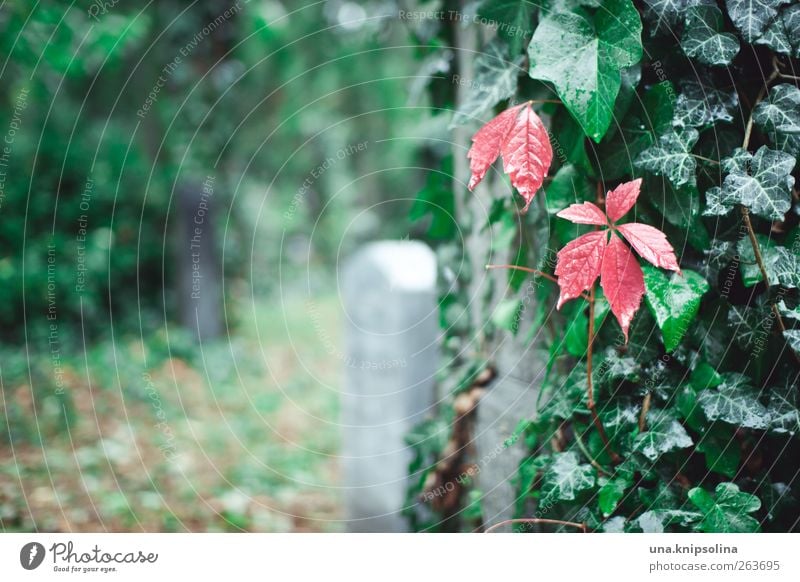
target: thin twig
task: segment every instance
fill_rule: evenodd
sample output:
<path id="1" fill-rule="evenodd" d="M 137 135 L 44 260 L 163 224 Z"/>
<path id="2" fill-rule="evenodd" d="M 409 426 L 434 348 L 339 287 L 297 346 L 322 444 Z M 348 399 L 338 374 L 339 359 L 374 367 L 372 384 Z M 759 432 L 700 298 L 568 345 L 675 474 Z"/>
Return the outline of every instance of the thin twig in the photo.
<path id="1" fill-rule="evenodd" d="M 773 70 L 769 77 L 766 79 L 764 84 L 760 90 L 751 108 L 750 115 L 746 124 L 743 142 L 742 149 L 747 150 L 751 136 L 754 121 L 752 112 L 758 104 L 764 97 L 768 91 L 769 85 L 776 78 L 780 75 L 777 59 L 773 58 Z"/>
<path id="2" fill-rule="evenodd" d="M 578 447 L 584 455 L 589 461 L 592 466 L 597 470 L 600 476 L 605 476 L 609 473 L 601 466 L 597 460 L 593 458 L 583 442 L 580 436 L 576 430 L 574 433 L 575 441 Z"/>
<path id="3" fill-rule="evenodd" d="M 720 165 L 720 162 L 704 156 L 696 154 L 691 154 L 694 158 L 708 162 L 716 165 Z"/>
<path id="4" fill-rule="evenodd" d="M 640 432 L 644 432 L 647 428 L 646 421 L 646 417 L 648 412 L 650 408 L 652 397 L 652 392 L 648 391 L 644 397 L 642 409 L 640 414 L 638 426 Z"/>
<path id="5" fill-rule="evenodd" d="M 542 277 L 552 282 L 557 283 L 558 281 L 556 277 L 535 269 L 518 265 L 504 264 L 488 264 L 484 267 L 488 270 L 497 269 L 506 269 L 519 270 L 534 274 L 534 275 Z M 587 300 L 590 298 L 586 293 L 582 293 L 581 297 Z"/>
<path id="6" fill-rule="evenodd" d="M 576 528 L 582 530 L 583 533 L 588 533 L 588 529 L 586 523 L 581 523 L 558 520 L 554 519 L 538 518 L 519 518 L 515 519 L 510 519 L 502 521 L 486 529 L 484 533 L 489 533 L 503 526 L 518 523 L 546 524 L 567 526 Z"/>
<path id="7" fill-rule="evenodd" d="M 557 284 L 557 279 L 553 276 L 538 270 L 518 265 L 504 264 L 488 264 L 484 267 L 488 270 L 495 269 L 509 269 L 525 271 L 544 278 Z"/>
<path id="8" fill-rule="evenodd" d="M 796 76 L 782 73 L 778 73 L 781 78 L 795 81 L 800 82 L 800 76 Z"/>
<path id="9" fill-rule="evenodd" d="M 765 284 L 768 289 L 771 285 L 768 274 L 760 247 L 754 231 L 747 207 L 742 205 L 741 210 L 743 221 L 746 226 L 751 245 L 753 249 L 756 262 Z M 781 332 L 785 332 L 786 328 L 777 305 L 773 303 L 771 307 Z"/>

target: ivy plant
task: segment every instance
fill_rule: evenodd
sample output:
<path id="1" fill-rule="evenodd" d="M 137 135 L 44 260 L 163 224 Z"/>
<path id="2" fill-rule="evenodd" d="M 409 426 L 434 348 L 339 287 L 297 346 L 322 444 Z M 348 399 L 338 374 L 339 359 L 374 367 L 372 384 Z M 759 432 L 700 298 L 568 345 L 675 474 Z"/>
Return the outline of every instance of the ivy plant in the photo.
<path id="1" fill-rule="evenodd" d="M 485 45 L 475 59 L 453 59 L 451 74 L 477 79 L 464 90 L 449 90 L 445 81 L 431 88 L 449 121 L 451 131 L 468 131 L 474 138 L 468 155 L 472 176 L 454 176 L 455 220 L 489 239 L 487 259 L 507 250 L 512 263 L 488 267 L 508 270 L 508 285 L 492 313 L 487 312 L 481 333 L 515 337 L 527 319 L 531 332 L 514 340 L 533 348 L 526 357 L 541 357 L 545 378 L 530 387 L 531 415 L 523 415 L 504 445 L 525 449 L 517 476 L 516 526 L 520 531 L 557 530 L 648 532 L 679 531 L 716 532 L 794 531 L 800 528 L 800 414 L 797 401 L 800 378 L 800 208 L 797 185 L 800 142 L 800 6 L 789 2 L 575 0 L 541 2 L 482 0 L 475 18 L 441 19 L 426 51 L 456 51 L 466 21 Z M 445 406 L 432 434 L 415 435 L 416 467 L 424 473 L 410 493 L 415 500 L 436 484 L 436 463 L 457 449 L 442 436 L 455 413 Z M 428 529 L 492 529 L 477 503 L 481 496 L 473 472 L 463 481 L 462 510 L 451 507 L 444 516 L 435 505 L 417 527 Z M 477 378 L 492 368 L 492 357 L 483 351 L 460 350 L 440 379 L 456 400 L 474 392 Z M 475 322 L 466 322 L 464 288 L 455 275 L 445 280 L 441 319 L 446 338 L 473 336 Z M 463 213 L 475 188 L 488 175 L 508 176 L 488 182 L 494 204 L 471 227 Z M 458 228 L 448 240 L 437 239 L 443 259 L 462 257 Z M 461 461 L 477 468 L 459 423 Z M 453 15 L 467 9 L 458 2 L 443 2 Z"/>

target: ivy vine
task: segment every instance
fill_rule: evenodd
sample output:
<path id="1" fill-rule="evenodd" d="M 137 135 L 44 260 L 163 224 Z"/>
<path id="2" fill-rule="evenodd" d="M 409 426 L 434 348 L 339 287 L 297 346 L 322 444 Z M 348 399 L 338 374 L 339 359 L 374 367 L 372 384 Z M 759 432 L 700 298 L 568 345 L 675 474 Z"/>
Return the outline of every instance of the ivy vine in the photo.
<path id="1" fill-rule="evenodd" d="M 409 512 L 419 530 L 491 530 L 498 525 L 483 515 L 469 420 L 491 380 L 493 358 L 480 345 L 485 335 L 518 335 L 524 320 L 546 366 L 545 380 L 529 388 L 536 414 L 521 421 L 504 446 L 526 448 L 516 479 L 517 503 L 513 522 L 518 531 L 656 532 L 669 531 L 736 532 L 800 530 L 800 410 L 800 203 L 797 186 L 800 145 L 800 4 L 781 1 L 552 0 L 540 3 L 484 0 L 470 19 L 471 6 L 449 0 L 434 27 L 410 28 L 427 57 L 462 51 L 465 21 L 484 45 L 475 60 L 452 58 L 449 76 L 430 80 L 430 96 L 440 115 L 452 115 L 452 131 L 473 132 L 512 110 L 529 121 L 530 135 L 548 135 L 550 144 L 536 152 L 548 176 L 529 176 L 520 153 L 498 145 L 513 189 L 497 178 L 489 184 L 493 203 L 484 216 L 469 216 L 465 177 L 443 178 L 464 152 L 440 156 L 443 172 L 433 172 L 414 207 L 413 220 L 430 220 L 423 236 L 438 245 L 445 272 L 440 314 L 449 366 L 439 379 L 454 401 L 408 436 L 415 453 Z M 574 205 L 609 212 L 607 193 L 636 179 L 642 191 L 622 222 L 636 222 L 662 232 L 681 268 L 652 260 L 631 241 L 644 286 L 631 321 L 623 322 L 611 296 L 592 286 L 577 286 L 559 312 L 554 308 L 566 282 L 556 265 L 569 242 L 598 228 L 593 220 L 575 220 Z M 464 259 L 458 226 L 486 234 L 487 258 L 507 251 L 509 263 L 489 266 L 509 273 L 503 298 L 486 307 L 483 323 L 467 317 L 467 279 L 477 274 L 448 268 Z M 452 78 L 471 79 L 466 88 Z"/>

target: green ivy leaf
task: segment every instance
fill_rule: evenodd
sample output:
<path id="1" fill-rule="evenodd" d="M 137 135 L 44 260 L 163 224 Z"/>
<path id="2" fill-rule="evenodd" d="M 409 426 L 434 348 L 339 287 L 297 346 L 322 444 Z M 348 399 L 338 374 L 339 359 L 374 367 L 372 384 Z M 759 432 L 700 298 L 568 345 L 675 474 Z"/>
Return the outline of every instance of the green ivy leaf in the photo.
<path id="1" fill-rule="evenodd" d="M 647 511 L 637 518 L 637 525 L 641 528 L 644 533 L 664 533 L 666 527 L 676 524 L 686 527 L 699 520 L 703 517 L 700 513 L 685 510 L 667 509 L 656 509 Z"/>
<path id="2" fill-rule="evenodd" d="M 701 488 L 697 487 L 690 490 L 687 495 L 694 505 L 698 507 L 703 514 L 702 520 L 697 527 L 700 531 L 710 533 L 749 533 L 759 531 L 759 524 L 757 520 L 748 514 L 756 511 L 761 507 L 761 503 L 757 496 L 740 491 L 737 485 L 730 483 L 719 483 L 713 495 Z"/>
<path id="3" fill-rule="evenodd" d="M 643 0 L 644 8 L 644 15 L 647 20 L 653 24 L 650 32 L 654 35 L 660 32 L 670 32 L 675 29 L 685 13 L 686 8 L 691 0 Z"/>
<path id="4" fill-rule="evenodd" d="M 770 23 L 778 14 L 778 7 L 788 0 L 725 0 L 728 14 L 736 27 L 748 43 L 754 43 L 766 30 Z"/>
<path id="5" fill-rule="evenodd" d="M 564 342 L 568 353 L 576 357 L 582 357 L 586 354 L 588 342 L 588 318 L 585 312 L 587 305 L 586 301 L 582 299 L 577 300 L 569 303 L 563 307 L 566 329 L 564 337 Z"/>
<path id="6" fill-rule="evenodd" d="M 616 380 L 624 380 L 632 382 L 639 382 L 639 378 L 640 366 L 633 357 L 628 356 L 624 356 L 612 348 L 608 348 L 599 363 L 594 372 L 594 378 L 597 383 L 610 383 Z M 585 354 L 585 343 L 584 346 L 584 351 L 581 355 Z"/>
<path id="7" fill-rule="evenodd" d="M 789 378 L 786 386 L 772 388 L 767 409 L 769 413 L 769 427 L 771 431 L 780 434 L 789 434 L 793 436 L 800 433 L 800 412 L 797 407 L 796 402 L 796 383 L 799 378 L 793 380 Z M 797 332 L 798 340 L 800 340 L 800 330 L 786 330 Z"/>
<path id="8" fill-rule="evenodd" d="M 773 87 L 770 91 L 767 99 L 760 102 L 753 111 L 753 121 L 766 131 L 774 131 L 788 133 L 800 133 L 800 89 L 791 84 L 780 84 Z"/>
<path id="9" fill-rule="evenodd" d="M 641 64 L 637 63 L 632 66 L 623 68 L 620 72 L 621 84 L 614 106 L 611 124 L 605 138 L 615 135 L 618 131 L 628 119 L 628 112 L 632 105 L 636 93 L 636 89 L 641 80 Z"/>
<path id="10" fill-rule="evenodd" d="M 553 462 L 545 473 L 542 480 L 542 492 L 541 503 L 544 507 L 560 501 L 570 501 L 575 499 L 578 493 L 593 488 L 596 481 L 594 468 L 588 464 L 579 464 L 578 455 L 574 452 L 570 451 L 553 455 Z"/>
<path id="11" fill-rule="evenodd" d="M 638 408 L 632 404 L 624 404 L 618 401 L 616 403 L 605 406 L 599 414 L 608 436 L 616 450 L 627 450 L 631 447 L 636 434 L 638 431 Z"/>
<path id="12" fill-rule="evenodd" d="M 771 21 L 762 35 L 753 43 L 757 45 L 764 45 L 776 52 L 786 54 L 791 54 L 792 48 L 790 40 L 786 32 L 782 18 L 778 15 Z"/>
<path id="13" fill-rule="evenodd" d="M 598 494 L 598 505 L 605 517 L 610 516 L 615 510 L 617 506 L 624 496 L 626 491 L 633 485 L 632 474 L 627 474 L 623 476 L 610 479 L 600 487 Z"/>
<path id="14" fill-rule="evenodd" d="M 685 184 L 696 184 L 695 170 L 696 162 L 691 153 L 692 148 L 699 138 L 699 133 L 693 127 L 680 132 L 672 131 L 659 137 L 657 143 L 641 153 L 634 162 L 636 166 L 653 174 L 666 176 L 674 186 L 679 187 Z"/>
<path id="15" fill-rule="evenodd" d="M 594 187 L 587 177 L 572 164 L 566 164 L 559 169 L 545 190 L 547 210 L 548 214 L 554 215 L 568 206 L 575 203 L 579 204 L 585 201 L 591 201 L 595 199 Z"/>
<path id="16" fill-rule="evenodd" d="M 682 276 L 675 274 L 670 277 L 660 270 L 645 264 L 643 269 L 646 291 L 645 296 L 648 307 L 654 316 L 661 331 L 666 351 L 671 352 L 676 348 L 694 320 L 699 308 L 701 298 L 709 289 L 709 285 L 705 278 L 693 271 L 684 270 Z"/>
<path id="17" fill-rule="evenodd" d="M 753 111 L 753 120 L 767 135 L 774 146 L 785 153 L 796 156 L 800 153 L 800 89 L 791 84 L 779 84 L 771 89 L 768 98 L 759 103 Z M 798 5 L 797 20 L 800 24 L 800 5 Z M 800 34 L 800 28 L 796 31 Z"/>
<path id="18" fill-rule="evenodd" d="M 800 259 L 787 248 L 776 244 L 773 239 L 757 233 L 756 238 L 759 245 L 763 262 L 771 284 L 779 284 L 788 288 L 795 288 L 800 287 Z M 750 239 L 746 237 L 737 242 L 737 249 L 740 259 L 740 268 L 743 284 L 747 287 L 751 287 L 763 280 L 761 270 L 756 261 L 755 254 Z"/>
<path id="19" fill-rule="evenodd" d="M 664 217 L 669 223 L 680 228 L 685 229 L 695 224 L 700 208 L 699 192 L 696 186 L 686 185 L 675 189 L 667 179 L 660 177 L 647 177 L 643 191 L 648 193 L 648 200 Z"/>
<path id="20" fill-rule="evenodd" d="M 800 58 L 800 4 L 795 3 L 783 8 L 781 15 L 785 31 L 792 45 L 792 56 L 796 58 Z"/>
<path id="21" fill-rule="evenodd" d="M 650 461 L 655 461 L 663 454 L 691 446 L 693 441 L 681 424 L 669 410 L 651 409 L 647 415 L 647 430 L 636 436 L 634 443 L 634 451 L 640 453 Z"/>
<path id="22" fill-rule="evenodd" d="M 638 12 L 629 0 L 609 0 L 593 15 L 581 8 L 575 8 L 571 11 L 552 14 L 541 21 L 528 48 L 530 63 L 530 76 L 535 79 L 552 82 L 558 95 L 589 137 L 598 143 L 607 131 L 612 119 L 614 104 L 621 85 L 620 70 L 638 62 L 642 54 L 641 35 L 642 27 Z"/>
<path id="23" fill-rule="evenodd" d="M 681 41 L 681 45 L 686 55 L 702 63 L 710 65 L 729 65 L 740 49 L 738 40 L 733 34 L 722 32 L 724 26 L 722 12 L 715 6 L 709 5 L 691 6 L 686 13 L 686 25 Z"/>
<path id="24" fill-rule="evenodd" d="M 576 366 L 567 378 L 553 384 L 549 397 L 540 409 L 540 418 L 545 421 L 556 420 L 565 420 L 571 418 L 577 410 L 584 409 L 583 400 L 586 396 L 586 369 L 582 366 Z M 552 351 L 556 352 L 559 347 L 559 342 L 553 342 Z"/>
<path id="25" fill-rule="evenodd" d="M 723 161 L 724 168 L 729 172 L 724 181 L 715 203 L 725 208 L 731 208 L 735 204 L 741 204 L 748 207 L 752 212 L 768 220 L 783 220 L 785 214 L 791 206 L 791 194 L 794 178 L 791 174 L 796 159 L 789 154 L 762 146 L 754 155 L 739 148 L 732 157 Z"/>
<path id="26" fill-rule="evenodd" d="M 728 312 L 728 322 L 731 327 L 731 331 L 737 345 L 744 350 L 750 350 L 755 344 L 760 332 L 760 325 L 764 320 L 764 310 L 758 307 L 732 306 Z"/>
<path id="27" fill-rule="evenodd" d="M 715 389 L 700 391 L 697 400 L 710 422 L 719 420 L 745 428 L 760 429 L 766 429 L 769 424 L 769 414 L 764 406 L 758 401 L 758 394 L 748 383 L 746 377 L 732 373 L 726 373 L 724 377 L 724 382 Z"/>
<path id="28" fill-rule="evenodd" d="M 738 101 L 737 95 L 734 90 L 726 92 L 709 85 L 704 85 L 695 81 L 688 81 L 681 84 L 681 91 L 675 101 L 673 124 L 678 130 L 688 127 L 701 128 L 709 127 L 721 121 L 726 122 L 732 122 L 737 111 Z"/>
<path id="29" fill-rule="evenodd" d="M 671 129 L 675 91 L 670 82 L 664 81 L 645 89 L 641 100 L 635 100 L 631 108 L 633 111 L 624 119 L 620 120 L 621 126 L 610 139 L 604 139 L 596 148 L 596 157 L 600 175 L 607 181 L 614 180 L 634 174 L 635 167 L 634 162 L 640 153 L 652 145 L 655 140 L 654 134 L 659 134 Z"/>
<path id="30" fill-rule="evenodd" d="M 507 45 L 499 39 L 495 39 L 486 46 L 483 51 L 475 60 L 475 72 L 474 79 L 470 83 L 470 90 L 467 98 L 457 110 L 450 125 L 451 129 L 474 120 L 480 120 L 498 103 L 511 97 L 516 93 L 518 77 L 523 59 L 521 55 L 511 61 L 507 56 Z"/>
<path id="31" fill-rule="evenodd" d="M 706 433 L 697 443 L 696 450 L 705 456 L 707 470 L 732 478 L 736 475 L 739 467 L 741 455 L 739 445 L 733 438 L 733 429 L 724 430 L 716 429 L 712 432 Z"/>
<path id="32" fill-rule="evenodd" d="M 722 376 L 711 366 L 705 362 L 700 362 L 692 372 L 690 379 L 690 383 L 693 388 L 697 390 L 703 390 L 707 388 L 715 388 L 721 384 L 724 381 Z"/>
<path id="33" fill-rule="evenodd" d="M 789 307 L 783 299 L 777 304 L 782 316 L 796 321 L 800 321 L 800 306 Z"/>
<path id="34" fill-rule="evenodd" d="M 477 13 L 479 17 L 494 24 L 499 35 L 503 37 L 508 41 L 512 55 L 517 55 L 522 48 L 525 39 L 529 37 L 533 29 L 532 16 L 536 4 L 528 0 L 485 0 L 479 7 Z"/>
<path id="35" fill-rule="evenodd" d="M 715 186 L 707 190 L 705 194 L 706 206 L 703 212 L 703 216 L 724 216 L 730 213 L 734 206 L 732 202 L 728 202 L 723 195 L 722 189 Z"/>

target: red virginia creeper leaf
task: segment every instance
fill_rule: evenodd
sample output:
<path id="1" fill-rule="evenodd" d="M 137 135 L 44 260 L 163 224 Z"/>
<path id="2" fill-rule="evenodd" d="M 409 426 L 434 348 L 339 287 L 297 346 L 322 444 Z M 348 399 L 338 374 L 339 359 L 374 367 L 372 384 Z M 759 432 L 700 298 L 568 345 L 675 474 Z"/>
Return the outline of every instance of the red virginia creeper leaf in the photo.
<path id="1" fill-rule="evenodd" d="M 552 161 L 553 154 L 548 134 L 541 120 L 528 102 L 511 108 L 501 113 L 481 128 L 472 138 L 473 143 L 467 155 L 470 160 L 471 176 L 468 186 L 471 191 L 479 184 L 494 161 L 502 154 L 505 172 L 509 175 L 512 184 L 520 193 L 526 202 L 523 212 L 527 210 L 535 194 L 541 186 Z"/>
<path id="2" fill-rule="evenodd" d="M 590 202 L 584 202 L 581 204 L 573 204 L 561 211 L 556 216 L 569 220 L 574 223 L 582 224 L 601 225 L 607 225 L 606 217 L 602 210 L 594 204 Z"/>
<path id="3" fill-rule="evenodd" d="M 601 285 L 611 308 L 619 323 L 627 343 L 629 326 L 640 304 L 645 288 L 642 270 L 636 258 L 627 245 L 619 238 L 612 233 L 610 241 L 606 247 L 601 266 Z"/>
<path id="4" fill-rule="evenodd" d="M 675 271 L 680 273 L 680 269 L 673 249 L 663 232 L 649 225 L 638 223 L 627 223 L 616 227 L 637 252 L 640 256 L 657 267 Z"/>
<path id="5" fill-rule="evenodd" d="M 509 176 L 512 184 L 524 198 L 526 202 L 523 212 L 527 210 L 534 196 L 541 186 L 552 161 L 553 153 L 548 134 L 541 120 L 528 103 L 522 110 L 508 134 L 507 138 L 501 149 L 505 171 Z"/>
<path id="6" fill-rule="evenodd" d="M 615 222 L 621 218 L 632 208 L 639 196 L 642 180 L 642 178 L 637 179 L 620 185 L 612 191 L 608 192 L 606 200 L 606 213 L 610 222 Z"/>
<path id="7" fill-rule="evenodd" d="M 570 242 L 558 252 L 555 273 L 558 278 L 558 284 L 560 288 L 560 294 L 557 305 L 558 310 L 568 300 L 578 297 L 586 290 L 590 289 L 600 273 L 608 235 L 606 231 L 592 231 Z"/>
<path id="8" fill-rule="evenodd" d="M 489 168 L 498 157 L 510 131 L 515 122 L 522 104 L 508 109 L 499 114 L 483 126 L 472 138 L 473 144 L 468 152 L 467 156 L 470 160 L 471 177 L 468 186 L 470 191 L 474 189 L 484 177 Z"/>

